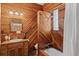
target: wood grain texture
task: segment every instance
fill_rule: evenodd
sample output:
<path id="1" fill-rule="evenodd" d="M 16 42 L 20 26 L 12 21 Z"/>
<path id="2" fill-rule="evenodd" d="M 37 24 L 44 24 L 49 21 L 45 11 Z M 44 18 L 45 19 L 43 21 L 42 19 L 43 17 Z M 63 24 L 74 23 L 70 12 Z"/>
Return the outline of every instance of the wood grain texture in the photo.
<path id="1" fill-rule="evenodd" d="M 48 56 L 48 54 L 43 50 L 39 50 L 39 56 Z"/>
<path id="2" fill-rule="evenodd" d="M 7 4 L 3 3 L 1 6 L 1 11 L 2 9 L 1 14 L 1 18 L 2 16 L 1 23 L 1 30 L 5 32 L 6 33 L 10 34 L 11 33 L 10 28 L 10 22 L 12 19 L 12 18 L 20 20 L 19 19 L 21 20 L 23 25 L 23 29 L 22 32 L 27 32 L 26 37 L 27 38 L 29 39 L 29 51 L 32 50 L 31 47 L 32 49 L 37 42 L 37 12 L 40 10 L 42 10 L 42 6 L 35 4 L 30 3 L 28 4 L 29 3 L 26 4 L 22 3 L 24 4 L 19 3 L 19 4 L 14 3 L 16 4 L 13 3 L 9 4 L 5 3 Z M 9 12 L 10 10 L 20 12 L 21 12 L 25 15 L 22 16 L 10 15 Z M 5 29 L 6 29 L 6 30 L 5 31 Z"/>
<path id="3" fill-rule="evenodd" d="M 0 56 L 28 56 L 28 42 L 16 42 L 18 43 L 5 44 L 1 45 L 1 49 L 0 52 L 1 50 L 1 55 Z"/>
<path id="4" fill-rule="evenodd" d="M 61 51 L 63 51 L 63 37 L 64 19 L 65 8 L 65 4 L 59 3 L 47 3 L 43 5 L 45 6 L 43 6 L 36 4 L 31 3 L 27 4 L 29 3 L 26 4 L 22 3 L 24 4 L 19 3 L 21 4 L 11 3 L 12 4 L 5 3 L 7 4 L 3 3 L 1 7 L 1 19 L 2 17 L 1 22 L 1 30 L 5 32 L 6 33 L 10 34 L 11 33 L 10 28 L 10 22 L 13 18 L 16 19 L 21 20 L 23 25 L 23 29 L 22 32 L 27 32 L 26 37 L 27 38 L 29 39 L 29 53 L 37 42 L 38 44 L 39 42 L 39 48 L 45 48 L 45 45 L 48 43 L 52 43 L 53 47 L 60 50 Z M 53 23 L 50 16 L 51 16 L 51 14 L 55 9 L 59 9 L 59 22 L 60 30 L 57 32 L 53 31 L 52 29 L 52 25 Z M 25 15 L 22 16 L 20 16 L 10 15 L 9 12 L 10 10 L 15 11 L 21 12 Z M 37 13 L 38 11 L 38 15 Z"/>
<path id="5" fill-rule="evenodd" d="M 1 27 L 1 3 L 0 5 L 0 29 Z M 1 28 L 0 30 L 0 44 L 1 42 Z"/>
<path id="6" fill-rule="evenodd" d="M 39 43 L 39 49 L 45 48 L 45 45 L 51 42 L 51 32 L 50 34 L 51 30 L 51 14 L 47 12 L 43 11 L 39 11 L 38 14 L 39 12 L 38 17 L 38 28 L 39 34 L 38 32 L 39 38 L 38 37 Z"/>
<path id="7" fill-rule="evenodd" d="M 53 3 L 55 4 L 51 3 L 52 4 L 48 3 L 43 6 L 43 10 L 51 13 L 52 15 L 53 11 L 53 10 L 58 9 L 59 11 L 59 31 L 55 32 L 57 31 L 53 31 L 53 28 L 52 29 L 51 33 L 52 39 L 52 43 L 53 47 L 60 50 L 61 51 L 63 51 L 63 40 L 64 34 L 63 36 L 64 26 L 64 18 L 65 8 L 65 4 L 59 3 Z M 51 21 L 52 21 L 51 27 L 53 27 L 53 23 L 53 17 Z"/>
<path id="8" fill-rule="evenodd" d="M 0 29 L 1 27 L 1 3 L 0 5 Z M 1 43 L 1 28 L 0 30 L 0 45 Z M 0 46 L 0 56 L 1 54 L 1 44 Z"/>

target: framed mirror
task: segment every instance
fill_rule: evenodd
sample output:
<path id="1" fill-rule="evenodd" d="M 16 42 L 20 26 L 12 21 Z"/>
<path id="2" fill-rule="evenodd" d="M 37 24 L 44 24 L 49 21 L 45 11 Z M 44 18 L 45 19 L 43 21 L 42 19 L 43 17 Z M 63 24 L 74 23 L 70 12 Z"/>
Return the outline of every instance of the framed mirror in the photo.
<path id="1" fill-rule="evenodd" d="M 11 32 L 20 31 L 22 31 L 22 21 L 19 19 L 12 19 L 10 23 L 11 28 Z"/>

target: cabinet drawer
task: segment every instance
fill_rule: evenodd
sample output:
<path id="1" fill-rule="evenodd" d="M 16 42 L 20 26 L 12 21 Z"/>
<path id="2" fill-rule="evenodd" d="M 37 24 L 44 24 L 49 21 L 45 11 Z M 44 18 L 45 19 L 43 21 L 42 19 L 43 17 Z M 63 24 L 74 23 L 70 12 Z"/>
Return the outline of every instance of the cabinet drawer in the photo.
<path id="1" fill-rule="evenodd" d="M 1 45 L 1 49 L 7 49 L 7 45 Z"/>

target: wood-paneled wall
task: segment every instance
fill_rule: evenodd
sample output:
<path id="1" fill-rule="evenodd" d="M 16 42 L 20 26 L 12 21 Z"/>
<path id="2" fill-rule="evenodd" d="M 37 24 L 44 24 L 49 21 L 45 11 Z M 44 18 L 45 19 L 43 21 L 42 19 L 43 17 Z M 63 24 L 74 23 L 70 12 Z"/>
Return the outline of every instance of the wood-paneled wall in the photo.
<path id="1" fill-rule="evenodd" d="M 0 29 L 1 27 L 1 3 L 0 5 Z M 0 44 L 1 42 L 1 28 L 0 30 Z"/>
<path id="2" fill-rule="evenodd" d="M 1 23 L 1 30 L 5 32 L 6 33 L 10 33 L 11 32 L 10 27 L 10 22 L 12 19 L 12 18 L 16 19 L 21 20 L 23 25 L 23 29 L 22 32 L 27 32 L 26 37 L 27 38 L 30 40 L 29 43 L 29 48 L 34 46 L 35 43 L 36 45 L 37 39 L 37 14 L 38 10 L 42 10 L 42 6 L 41 6 L 37 4 L 28 3 L 30 4 L 26 3 L 28 4 L 12 4 L 14 3 L 9 4 L 11 3 L 7 4 L 3 3 L 2 5 L 1 3 L 1 11 L 2 9 L 1 14 L 1 18 L 2 16 Z M 10 15 L 9 12 L 10 10 L 15 11 L 21 12 L 25 15 L 22 16 L 20 16 Z"/>
<path id="3" fill-rule="evenodd" d="M 51 13 L 52 15 L 53 11 L 53 10 L 58 9 L 59 11 L 59 31 L 56 32 L 52 30 L 54 29 L 52 28 L 51 34 L 52 38 L 52 41 L 53 47 L 62 51 L 63 51 L 63 40 L 64 34 L 63 36 L 64 26 L 64 18 L 65 8 L 65 4 L 59 3 L 50 3 L 52 4 L 48 3 L 46 4 L 44 4 L 43 9 L 43 10 Z M 51 20 L 52 22 L 51 26 L 52 24 L 51 28 L 52 26 L 53 28 L 53 21 L 52 20 L 54 19 Z"/>
<path id="4" fill-rule="evenodd" d="M 48 42 L 52 43 L 53 47 L 54 47 L 62 51 L 63 51 L 63 32 L 64 28 L 63 30 L 64 26 L 64 16 L 65 4 L 59 3 L 50 3 L 52 4 L 48 3 L 44 4 L 44 6 L 43 6 L 36 4 L 28 3 L 30 4 L 26 3 L 28 4 L 16 4 L 10 3 L 12 4 L 2 4 L 1 7 L 1 11 L 2 9 L 1 14 L 1 19 L 2 17 L 1 22 L 1 30 L 5 32 L 6 33 L 11 33 L 10 26 L 10 22 L 12 19 L 12 18 L 16 19 L 21 20 L 23 24 L 23 28 L 22 32 L 27 32 L 26 37 L 27 38 L 30 40 L 29 45 L 30 50 L 37 42 L 39 39 L 40 43 L 38 44 L 41 44 L 41 48 L 43 46 L 44 48 L 43 43 L 48 43 Z M 51 14 L 53 10 L 57 9 L 58 8 L 59 10 L 59 22 L 60 30 L 57 32 L 56 32 L 52 30 L 51 32 L 52 24 L 51 25 L 52 20 L 50 19 L 50 20 L 46 18 L 48 18 L 52 18 L 47 16 L 49 15 L 50 17 L 50 13 Z M 11 15 L 9 13 L 10 10 L 15 11 L 22 12 L 24 15 L 23 16 L 19 16 Z M 39 23 L 37 17 L 37 13 L 39 10 L 44 11 L 47 13 L 41 12 L 44 14 L 40 14 L 43 16 L 39 16 L 43 19 L 39 19 Z"/>
<path id="5" fill-rule="evenodd" d="M 0 4 L 0 44 L 1 44 L 1 4 Z M 1 45 L 0 45 L 0 48 L 1 48 Z M 0 51 L 0 54 L 1 54 L 1 51 Z M 1 50 L 1 49 L 0 49 Z"/>

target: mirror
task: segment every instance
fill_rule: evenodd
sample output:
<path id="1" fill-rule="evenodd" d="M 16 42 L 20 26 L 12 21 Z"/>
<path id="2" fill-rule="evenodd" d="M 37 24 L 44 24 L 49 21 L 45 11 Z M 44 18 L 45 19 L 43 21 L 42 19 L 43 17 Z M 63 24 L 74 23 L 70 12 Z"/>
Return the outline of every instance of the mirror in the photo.
<path id="1" fill-rule="evenodd" d="M 22 31 L 22 23 L 21 19 L 12 19 L 10 23 L 11 29 L 12 32 L 17 31 Z"/>

